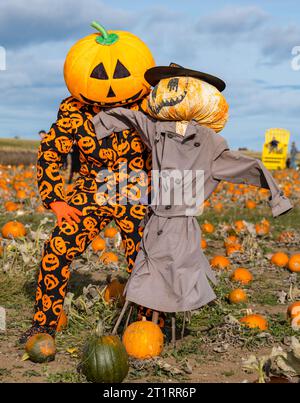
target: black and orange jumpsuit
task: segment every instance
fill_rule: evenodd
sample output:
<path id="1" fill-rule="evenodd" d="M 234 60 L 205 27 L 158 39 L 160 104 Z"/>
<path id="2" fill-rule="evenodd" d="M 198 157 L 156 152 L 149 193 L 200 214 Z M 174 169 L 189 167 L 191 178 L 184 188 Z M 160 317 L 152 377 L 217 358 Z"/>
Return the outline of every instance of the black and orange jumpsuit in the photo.
<path id="1" fill-rule="evenodd" d="M 61 103 L 56 123 L 53 124 L 49 132 L 41 142 L 38 155 L 37 176 L 39 190 L 43 204 L 47 209 L 53 201 L 67 201 L 69 205 L 78 209 L 83 213 L 79 224 L 70 225 L 65 221 L 61 227 L 55 226 L 50 238 L 45 244 L 38 279 L 34 320 L 34 325 L 46 326 L 55 328 L 61 312 L 70 274 L 69 267 L 74 258 L 82 254 L 90 243 L 111 220 L 115 220 L 123 240 L 129 273 L 132 270 L 142 234 L 141 222 L 146 212 L 146 206 L 138 201 L 141 196 L 149 194 L 150 184 L 151 157 L 135 130 L 127 130 L 120 133 L 114 133 L 101 140 L 97 139 L 91 119 L 100 111 L 99 107 L 83 104 L 73 97 L 69 97 Z M 81 166 L 79 176 L 70 194 L 64 195 L 64 184 L 60 172 L 62 157 L 70 151 L 75 140 L 79 149 Z M 136 110 L 140 110 L 140 103 L 127 106 Z M 109 192 L 114 185 L 117 192 Z"/>

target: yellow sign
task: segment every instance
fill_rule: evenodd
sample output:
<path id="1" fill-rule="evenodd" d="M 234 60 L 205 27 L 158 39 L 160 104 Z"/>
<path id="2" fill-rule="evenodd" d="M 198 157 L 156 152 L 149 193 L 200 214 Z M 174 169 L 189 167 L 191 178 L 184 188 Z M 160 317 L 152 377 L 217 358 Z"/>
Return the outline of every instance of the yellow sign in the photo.
<path id="1" fill-rule="evenodd" d="M 262 161 L 267 169 L 271 170 L 284 169 L 286 166 L 286 161 L 288 153 L 288 145 L 290 136 L 290 132 L 288 130 L 279 128 L 271 128 L 266 131 L 265 138 L 265 142 L 263 146 Z"/>

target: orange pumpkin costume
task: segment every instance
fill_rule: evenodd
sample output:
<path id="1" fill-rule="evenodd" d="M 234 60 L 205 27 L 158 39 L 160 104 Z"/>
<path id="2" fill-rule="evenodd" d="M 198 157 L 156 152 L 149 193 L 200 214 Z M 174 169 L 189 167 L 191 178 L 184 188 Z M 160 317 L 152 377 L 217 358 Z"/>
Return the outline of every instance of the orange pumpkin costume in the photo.
<path id="1" fill-rule="evenodd" d="M 72 225 L 65 220 L 60 228 L 58 224 L 54 229 L 50 238 L 45 244 L 38 280 L 34 321 L 35 325 L 56 328 L 61 311 L 70 275 L 69 266 L 75 258 L 84 252 L 89 244 L 110 221 L 114 219 L 120 231 L 125 247 L 125 252 L 128 263 L 128 271 L 131 272 L 139 247 L 140 239 L 142 234 L 141 223 L 146 211 L 146 207 L 140 203 L 136 204 L 142 193 L 146 196 L 149 192 L 149 176 L 139 179 L 139 174 L 142 170 L 148 173 L 151 169 L 151 157 L 135 130 L 126 130 L 121 133 L 114 133 L 102 140 L 97 139 L 91 119 L 100 111 L 100 107 L 84 104 L 71 96 L 61 103 L 57 120 L 52 126 L 49 132 L 43 139 L 39 148 L 37 168 L 37 175 L 39 190 L 44 206 L 48 209 L 51 203 L 59 201 L 65 201 L 71 206 L 81 211 L 80 222 Z M 79 148 L 81 165 L 79 177 L 76 181 L 71 193 L 65 195 L 63 180 L 59 171 L 63 156 L 70 152 L 74 140 Z M 99 187 L 105 183 L 108 190 L 110 185 L 107 176 L 108 171 L 117 182 L 117 194 L 111 198 L 109 192 L 98 192 Z M 139 111 L 141 102 L 127 106 Z M 123 182 L 134 172 L 135 181 Z M 101 180 L 101 172 L 105 173 Z"/>

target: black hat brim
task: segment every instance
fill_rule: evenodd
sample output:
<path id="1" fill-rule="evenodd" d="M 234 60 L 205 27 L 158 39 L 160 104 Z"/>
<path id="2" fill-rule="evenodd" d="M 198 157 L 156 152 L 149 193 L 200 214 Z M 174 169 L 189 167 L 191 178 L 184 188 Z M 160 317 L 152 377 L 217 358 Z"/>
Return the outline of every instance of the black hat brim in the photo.
<path id="1" fill-rule="evenodd" d="M 225 82 L 219 78 L 209 74 L 181 67 L 161 66 L 157 66 L 147 70 L 145 74 L 145 79 L 152 87 L 156 86 L 161 79 L 176 77 L 184 77 L 184 76 L 197 78 L 202 80 L 214 86 L 221 92 L 226 88 Z"/>

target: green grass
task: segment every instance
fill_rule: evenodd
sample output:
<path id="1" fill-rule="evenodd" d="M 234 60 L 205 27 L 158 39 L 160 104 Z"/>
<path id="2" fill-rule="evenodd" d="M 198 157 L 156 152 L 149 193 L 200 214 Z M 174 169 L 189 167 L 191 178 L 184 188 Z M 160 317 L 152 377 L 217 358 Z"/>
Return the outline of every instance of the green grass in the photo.
<path id="1" fill-rule="evenodd" d="M 4 138 L 0 138 L 0 149 L 5 148 L 15 150 L 15 149 L 19 149 L 31 151 L 36 151 L 38 148 L 40 141 L 38 140 L 32 140 L 16 139 Z"/>
<path id="2" fill-rule="evenodd" d="M 50 383 L 82 383 L 85 381 L 83 377 L 78 373 L 74 371 L 66 371 L 58 372 L 54 374 L 49 374 L 47 377 L 47 381 Z"/>

